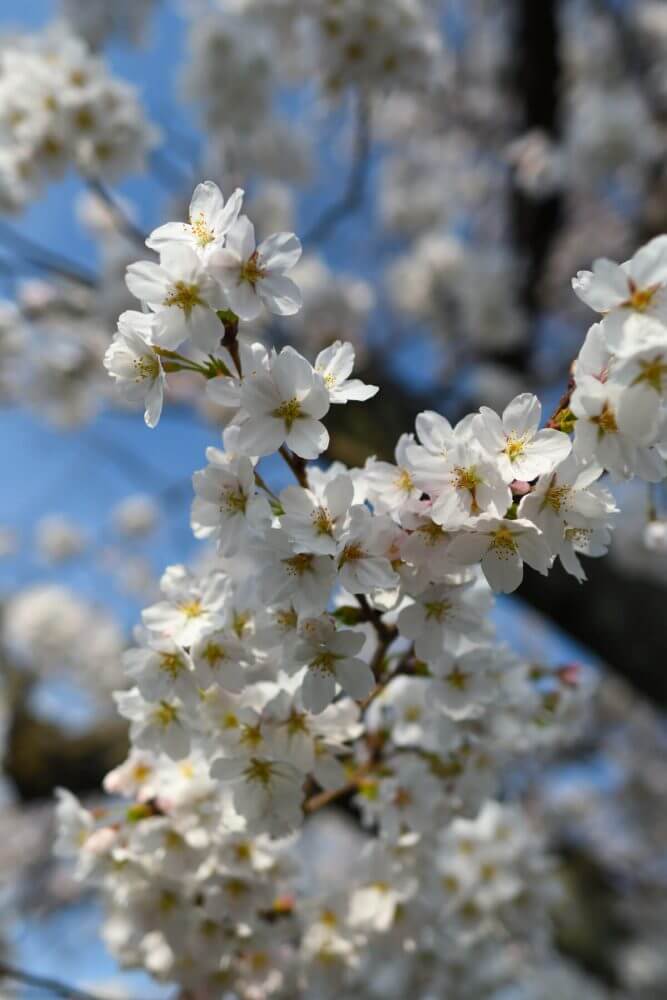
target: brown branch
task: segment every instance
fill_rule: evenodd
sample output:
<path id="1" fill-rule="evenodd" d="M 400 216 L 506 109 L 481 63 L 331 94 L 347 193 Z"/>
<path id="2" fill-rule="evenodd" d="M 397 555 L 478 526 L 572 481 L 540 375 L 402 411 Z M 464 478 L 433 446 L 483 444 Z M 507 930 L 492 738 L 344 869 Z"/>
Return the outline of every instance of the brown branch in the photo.
<path id="1" fill-rule="evenodd" d="M 294 474 L 301 487 L 308 489 L 308 483 L 305 460 L 296 455 L 292 452 L 283 444 L 278 451 Z"/>

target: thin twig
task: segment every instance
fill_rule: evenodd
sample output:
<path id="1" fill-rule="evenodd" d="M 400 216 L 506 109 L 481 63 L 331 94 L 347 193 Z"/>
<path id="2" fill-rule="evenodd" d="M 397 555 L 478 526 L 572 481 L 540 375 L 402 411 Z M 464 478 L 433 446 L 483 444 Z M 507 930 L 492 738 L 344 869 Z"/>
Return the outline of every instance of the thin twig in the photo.
<path id="1" fill-rule="evenodd" d="M 278 451 L 294 474 L 298 482 L 304 489 L 308 489 L 308 482 L 305 461 L 293 453 L 283 444 Z"/>
<path id="2" fill-rule="evenodd" d="M 65 1000 L 102 1000 L 102 998 L 56 979 L 33 974 L 0 961 L 0 979 L 12 980 L 48 992 Z"/>
<path id="3" fill-rule="evenodd" d="M 320 217 L 307 229 L 303 236 L 303 241 L 306 246 L 323 242 L 344 218 L 354 213 L 363 203 L 370 161 L 371 136 L 369 106 L 363 93 L 357 93 L 356 114 L 356 129 L 352 164 L 345 190 L 341 198 L 324 211 Z"/>
<path id="4" fill-rule="evenodd" d="M 97 177 L 87 177 L 87 184 L 90 189 L 105 205 L 109 210 L 118 231 L 130 240 L 143 248 L 145 244 L 146 236 L 133 221 L 119 202 Z"/>
<path id="5" fill-rule="evenodd" d="M 15 230 L 4 221 L 0 221 L 0 242 L 11 248 L 19 254 L 25 262 L 33 266 L 90 288 L 96 288 L 98 283 L 96 276 L 81 265 L 62 254 L 40 244 Z"/>

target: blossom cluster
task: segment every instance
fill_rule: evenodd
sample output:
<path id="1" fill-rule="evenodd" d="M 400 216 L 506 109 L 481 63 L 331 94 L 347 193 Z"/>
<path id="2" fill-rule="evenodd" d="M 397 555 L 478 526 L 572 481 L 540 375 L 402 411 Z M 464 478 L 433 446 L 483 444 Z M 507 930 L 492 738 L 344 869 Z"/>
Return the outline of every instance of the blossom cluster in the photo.
<path id="1" fill-rule="evenodd" d="M 397 443 L 394 463 L 371 458 L 361 470 L 319 463 L 330 442 L 324 420 L 331 406 L 367 401 L 379 390 L 353 378 L 353 345 L 336 340 L 311 362 L 291 347 L 269 348 L 242 333 L 263 311 L 289 317 L 300 310 L 300 291 L 290 276 L 302 249 L 294 233 L 279 233 L 257 244 L 238 188 L 227 201 L 210 180 L 193 194 L 188 222 L 162 225 L 146 240 L 160 260 L 129 265 L 126 282 L 142 309 L 124 313 L 104 363 L 122 391 L 143 404 L 150 427 L 159 419 L 168 374 L 183 369 L 203 376 L 207 394 L 228 414 L 220 448 L 207 449 L 207 466 L 193 475 L 192 531 L 216 549 L 200 572 L 172 565 L 161 579 L 161 600 L 147 607 L 123 663 L 130 688 L 116 693 L 117 709 L 130 723 L 131 756 L 107 778 L 107 791 L 131 799 L 126 810 L 93 815 L 62 794 L 62 847 L 75 844 L 82 874 L 101 883 L 111 907 L 106 937 L 122 960 L 203 995 L 340 995 L 341 989 L 371 996 L 379 980 L 385 995 L 441 995 L 458 974 L 462 947 L 494 955 L 507 936 L 543 948 L 555 887 L 539 835 L 496 800 L 507 761 L 568 739 L 582 725 L 590 682 L 581 668 L 529 665 L 498 644 L 490 618 L 494 592 L 514 592 L 528 566 L 546 575 L 557 561 L 579 580 L 586 578 L 579 557 L 605 553 L 617 507 L 603 477 L 656 479 L 664 475 L 667 239 L 653 240 L 623 266 L 600 260 L 573 280 L 576 293 L 604 316 L 590 330 L 575 364 L 568 392 L 545 428 L 538 398 L 522 392 L 499 414 L 486 406 L 455 424 L 428 410 Z M 328 803 L 339 800 L 358 817 L 363 832 L 347 877 L 319 893 L 306 892 L 300 846 Z M 296 481 L 276 493 L 265 480 L 265 460 L 282 458 Z M 492 975 L 481 957 L 465 975 Z"/>
<path id="2" fill-rule="evenodd" d="M 91 53 L 83 40 L 64 31 L 54 30 L 40 35 L 20 37 L 0 47 L 0 204 L 4 211 L 18 211 L 38 195 L 45 183 L 60 178 L 72 164 L 87 178 L 112 179 L 142 168 L 146 155 L 156 140 L 157 132 L 147 123 L 133 87 L 111 76 L 103 62 Z"/>

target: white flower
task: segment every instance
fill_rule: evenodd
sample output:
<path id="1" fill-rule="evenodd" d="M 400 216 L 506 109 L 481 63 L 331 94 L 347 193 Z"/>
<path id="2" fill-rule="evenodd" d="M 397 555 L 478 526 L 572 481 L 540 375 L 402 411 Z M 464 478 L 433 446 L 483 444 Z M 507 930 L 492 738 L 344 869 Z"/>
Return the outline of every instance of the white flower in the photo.
<path id="1" fill-rule="evenodd" d="M 192 505 L 191 522 L 194 534 L 199 538 L 216 538 L 219 555 L 230 556 L 238 552 L 251 537 L 258 535 L 269 522 L 271 514 L 268 501 L 255 490 L 254 466 L 249 458 L 241 456 L 231 459 L 216 449 L 209 448 L 206 453 L 210 463 L 207 468 L 194 473 L 193 484 L 196 495 Z"/>
<path id="2" fill-rule="evenodd" d="M 500 472 L 497 462 L 486 457 L 475 445 L 461 440 L 448 449 L 447 458 L 423 457 L 414 478 L 420 488 L 429 494 L 432 502 L 427 511 L 435 523 L 447 528 L 456 528 L 468 523 L 470 519 L 483 512 L 487 512 L 502 516 L 511 504 L 511 492 Z"/>
<path id="3" fill-rule="evenodd" d="M 554 554 L 559 551 L 566 526 L 585 528 L 595 521 L 604 520 L 616 510 L 612 495 L 604 488 L 593 485 L 600 476 L 602 471 L 600 466 L 594 463 L 583 465 L 573 453 L 551 473 L 539 478 L 533 490 L 522 499 L 518 509 L 519 517 L 529 519 L 543 532 L 545 540 Z"/>
<path id="4" fill-rule="evenodd" d="M 538 430 L 541 417 L 541 405 L 537 397 L 529 393 L 523 393 L 512 400 L 503 411 L 502 419 L 491 409 L 483 406 L 473 423 L 474 430 L 483 449 L 497 463 L 504 481 L 508 484 L 514 480 L 529 481 L 550 471 L 571 452 L 571 441 L 562 431 L 551 429 Z"/>
<path id="5" fill-rule="evenodd" d="M 494 591 L 505 593 L 513 592 L 522 582 L 524 561 L 545 576 L 552 560 L 549 549 L 539 530 L 530 521 L 523 519 L 503 519 L 487 515 L 481 515 L 470 524 L 470 530 L 463 531 L 453 541 L 450 550 L 452 560 L 463 565 L 473 564 L 479 562 L 489 584 Z"/>
<path id="6" fill-rule="evenodd" d="M 144 701 L 136 687 L 127 691 L 115 692 L 114 697 L 120 715 L 131 721 L 130 732 L 132 742 L 137 748 L 158 753 L 163 752 L 172 759 L 178 760 L 187 756 L 190 746 L 190 721 L 182 705 L 177 699 L 165 700 L 155 703 Z"/>
<path id="7" fill-rule="evenodd" d="M 472 718 L 482 714 L 485 705 L 489 703 L 498 692 L 498 686 L 493 674 L 494 658 L 492 650 L 485 646 L 476 646 L 454 656 L 445 651 L 438 660 L 431 663 L 431 672 L 441 680 L 432 695 L 446 715 L 456 720 Z"/>
<path id="8" fill-rule="evenodd" d="M 299 311 L 301 304 L 301 295 L 297 286 L 286 274 L 298 261 L 302 251 L 300 242 L 293 233 L 276 233 L 256 247 L 254 227 L 246 216 L 240 216 L 228 233 L 224 249 L 216 250 L 209 259 L 212 274 L 219 280 L 227 296 L 229 307 L 243 320 L 253 320 L 261 314 L 262 303 L 271 312 L 277 315 L 291 315 Z"/>
<path id="9" fill-rule="evenodd" d="M 221 758 L 214 760 L 211 766 L 211 775 L 219 781 L 232 783 L 234 808 L 247 820 L 250 829 L 265 831 L 274 836 L 282 836 L 300 825 L 302 814 L 301 810 L 303 775 L 293 766 L 285 762 L 252 756 L 249 760 Z"/>
<path id="10" fill-rule="evenodd" d="M 161 581 L 161 588 L 167 599 L 144 609 L 142 616 L 143 623 L 151 631 L 160 633 L 187 647 L 198 641 L 206 632 L 223 625 L 223 613 L 228 585 L 225 577 L 218 573 L 199 581 L 182 566 L 173 566 L 166 571 Z"/>
<path id="11" fill-rule="evenodd" d="M 620 422 L 621 402 L 624 389 L 609 381 L 601 383 L 591 377 L 586 377 L 578 383 L 570 402 L 570 408 L 577 418 L 575 426 L 574 447 L 575 453 L 584 461 L 594 460 L 621 480 L 637 474 L 651 482 L 657 482 L 665 476 L 665 464 L 657 453 L 636 443 L 636 439 L 624 432 Z M 635 435 L 639 428 L 626 409 L 625 414 Z"/>
<path id="12" fill-rule="evenodd" d="M 433 584 L 416 597 L 412 603 L 402 609 L 398 616 L 397 623 L 401 635 L 414 641 L 417 656 L 428 662 L 438 659 L 446 648 L 455 648 L 462 637 L 472 640 L 482 637 L 484 617 L 491 603 L 472 589 L 469 584 L 460 585 L 448 584 Z"/>
<path id="13" fill-rule="evenodd" d="M 337 340 L 332 344 L 320 352 L 315 361 L 315 370 L 322 376 L 330 398 L 331 403 L 345 404 L 349 401 L 365 401 L 376 395 L 379 390 L 378 386 L 368 385 L 357 379 L 349 379 L 354 366 L 355 352 L 351 343 Z"/>
<path id="14" fill-rule="evenodd" d="M 312 489 L 305 489 L 295 486 L 287 487 L 279 496 L 284 513 L 281 517 L 281 523 L 294 544 L 295 550 L 320 554 L 335 555 L 337 550 L 337 542 L 346 523 L 348 513 L 354 497 L 354 487 L 350 476 L 342 473 L 323 485 L 318 491 L 312 483 Z"/>
<path id="15" fill-rule="evenodd" d="M 395 451 L 396 465 L 373 458 L 367 460 L 364 470 L 364 477 L 367 484 L 368 498 L 378 513 L 394 513 L 410 501 L 419 499 L 421 491 L 416 485 L 408 456 L 410 445 L 414 444 L 414 437 L 410 434 L 403 434 L 399 439 Z"/>
<path id="16" fill-rule="evenodd" d="M 217 630 L 206 634 L 192 646 L 191 655 L 194 666 L 195 678 L 198 686 L 205 689 L 215 684 L 230 692 L 241 692 L 248 682 L 247 667 L 254 657 L 237 637 L 223 630 Z"/>
<path id="17" fill-rule="evenodd" d="M 378 590 L 390 590 L 398 585 L 399 579 L 388 558 L 384 555 L 385 541 L 385 526 L 381 519 L 372 515 L 366 507 L 359 505 L 351 507 L 349 524 L 340 538 L 337 559 L 338 577 L 342 586 L 352 594 L 369 593 Z"/>
<path id="18" fill-rule="evenodd" d="M 160 358 L 150 343 L 153 327 L 153 317 L 134 311 L 126 311 L 119 317 L 118 330 L 105 354 L 104 365 L 129 402 L 142 402 L 145 407 L 145 423 L 153 429 L 159 421 L 162 409 L 165 383 L 165 376 Z"/>
<path id="19" fill-rule="evenodd" d="M 285 443 L 298 456 L 308 459 L 316 458 L 328 447 L 329 435 L 321 420 L 329 408 L 329 397 L 321 376 L 317 374 L 307 360 L 288 346 L 271 359 L 270 371 L 249 376 L 242 381 L 241 401 L 245 417 L 240 428 L 238 446 L 246 454 L 260 456 L 268 455 L 276 451 Z"/>
<path id="20" fill-rule="evenodd" d="M 146 246 L 161 253 L 171 243 L 184 243 L 194 250 L 203 261 L 209 258 L 212 252 L 223 247 L 224 238 L 239 216 L 244 194 L 243 190 L 237 188 L 226 203 L 219 187 L 213 181 L 205 181 L 196 187 L 191 200 L 189 210 L 189 224 L 170 222 L 153 231 L 146 241 Z"/>
<path id="21" fill-rule="evenodd" d="M 587 578 L 577 555 L 584 555 L 590 557 L 600 557 L 606 554 L 611 540 L 611 531 L 609 522 L 591 522 L 588 526 L 571 525 L 565 524 L 562 537 L 558 547 L 554 550 L 566 571 L 572 575 L 580 582 L 584 582 Z"/>
<path id="22" fill-rule="evenodd" d="M 189 338 L 197 348 L 207 352 L 217 349 L 224 331 L 216 311 L 224 307 L 225 301 L 217 283 L 204 267 L 194 250 L 183 244 L 168 244 L 162 252 L 159 264 L 149 261 L 143 261 L 132 264 L 127 269 L 126 281 L 129 291 L 147 305 L 154 314 L 153 343 L 167 349 L 176 349 Z"/>
<path id="23" fill-rule="evenodd" d="M 330 556 L 296 551 L 286 531 L 273 529 L 265 534 L 265 543 L 261 550 L 263 565 L 262 573 L 259 583 L 261 592 L 266 602 L 273 605 L 285 602 L 291 603 L 298 614 L 319 614 L 325 609 L 335 580 L 335 564 Z"/>
<path id="24" fill-rule="evenodd" d="M 654 442 L 659 431 L 664 404 L 667 399 L 667 327 L 661 327 L 661 340 L 639 349 L 629 355 L 618 358 L 613 368 L 613 382 L 624 389 L 618 404 L 618 424 L 622 431 L 638 443 L 649 444 Z"/>
<path id="25" fill-rule="evenodd" d="M 365 699 L 373 689 L 375 682 L 372 672 L 366 662 L 354 655 L 364 646 L 365 640 L 363 633 L 348 630 L 336 630 L 335 621 L 329 615 L 319 619 L 303 621 L 301 628 L 302 640 L 293 652 L 296 663 L 306 663 L 306 670 L 302 683 L 302 698 L 304 707 L 312 713 L 320 713 L 332 702 L 338 685 L 351 697 L 358 701 Z"/>
<path id="26" fill-rule="evenodd" d="M 667 300 L 664 287 L 667 283 L 667 236 L 658 236 L 637 251 L 632 259 L 620 265 L 610 260 L 602 258 L 594 262 L 592 271 L 580 271 L 572 281 L 572 286 L 577 296 L 592 309 L 606 315 L 605 325 L 616 339 L 622 335 L 622 326 L 626 318 L 634 312 L 645 315 L 667 316 Z"/>
<path id="27" fill-rule="evenodd" d="M 176 698 L 184 702 L 193 701 L 196 697 L 196 688 L 192 661 L 185 651 L 170 638 L 145 635 L 145 645 L 127 650 L 123 656 L 123 663 L 128 675 L 137 685 L 143 697 L 148 701 L 157 701 Z"/>

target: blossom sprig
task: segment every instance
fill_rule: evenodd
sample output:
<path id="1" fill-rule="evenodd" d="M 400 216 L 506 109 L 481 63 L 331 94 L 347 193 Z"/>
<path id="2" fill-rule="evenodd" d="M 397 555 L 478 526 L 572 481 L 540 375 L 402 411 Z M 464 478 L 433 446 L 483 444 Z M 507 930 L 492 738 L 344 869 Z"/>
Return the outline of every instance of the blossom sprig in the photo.
<path id="1" fill-rule="evenodd" d="M 209 395 L 224 406 L 223 447 L 207 449 L 208 466 L 195 474 L 191 524 L 196 535 L 215 542 L 216 556 L 199 574 L 173 566 L 162 577 L 163 600 L 144 610 L 135 648 L 126 654 L 127 675 L 134 686 L 116 695 L 120 712 L 130 721 L 131 757 L 108 781 L 137 802 L 156 802 L 159 811 L 101 831 L 67 799 L 66 822 L 80 833 L 85 870 L 102 879 L 115 909 L 131 900 L 122 954 L 134 964 L 145 964 L 142 940 L 162 949 L 161 974 L 204 994 L 218 975 L 239 991 L 248 980 L 248 956 L 257 948 L 283 988 L 320 989 L 324 955 L 338 992 L 356 984 L 362 953 L 402 939 L 412 921 L 426 921 L 442 930 L 445 954 L 502 937 L 507 919 L 530 937 L 533 917 L 546 911 L 540 892 L 529 906 L 536 872 L 547 873 L 548 862 L 509 808 L 495 802 L 503 765 L 513 756 L 564 739 L 582 723 L 589 685 L 581 674 L 526 665 L 497 643 L 490 616 L 494 592 L 513 592 L 522 582 L 525 564 L 546 575 L 557 559 L 578 580 L 585 579 L 580 557 L 605 553 L 617 507 L 601 476 L 658 478 L 664 475 L 667 328 L 660 315 L 621 300 L 589 333 L 574 366 L 566 399 L 544 429 L 538 398 L 522 392 L 499 415 L 486 406 L 453 426 L 436 412 L 422 413 L 397 445 L 394 463 L 370 459 L 362 469 L 320 464 L 330 442 L 325 420 L 331 406 L 366 401 L 377 389 L 351 379 L 354 350 L 338 341 L 311 362 L 289 345 L 278 351 L 248 338 L 244 320 L 261 307 L 283 316 L 298 308 L 299 298 L 285 274 L 298 257 L 297 237 L 285 233 L 255 246 L 236 194 L 230 210 L 209 181 L 195 195 L 188 225 L 168 224 L 151 237 L 161 259 L 150 267 L 132 264 L 127 275 L 144 311 L 123 316 L 105 363 L 122 387 L 143 398 L 153 425 L 168 373 L 180 367 L 203 377 Z M 279 852 L 311 816 L 334 802 L 347 802 L 366 833 L 360 865 L 347 883 L 313 903 L 299 896 L 297 876 Z M 282 456 L 295 480 L 278 494 L 267 484 L 257 465 L 268 456 Z M 651 302 L 659 297 L 663 243 L 651 248 Z M 266 937 L 279 921 L 286 927 L 286 939 Z M 203 233 L 216 249 L 198 248 Z"/>

